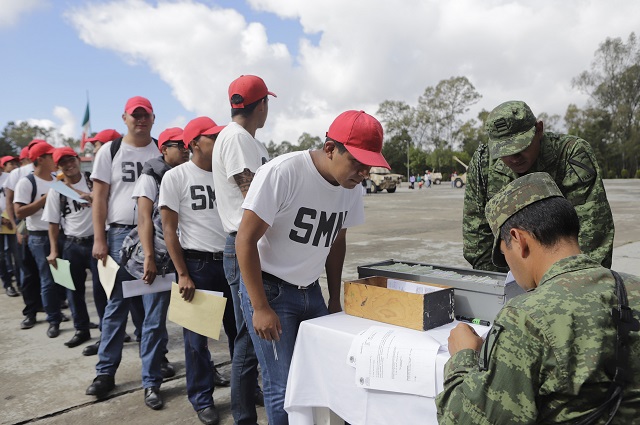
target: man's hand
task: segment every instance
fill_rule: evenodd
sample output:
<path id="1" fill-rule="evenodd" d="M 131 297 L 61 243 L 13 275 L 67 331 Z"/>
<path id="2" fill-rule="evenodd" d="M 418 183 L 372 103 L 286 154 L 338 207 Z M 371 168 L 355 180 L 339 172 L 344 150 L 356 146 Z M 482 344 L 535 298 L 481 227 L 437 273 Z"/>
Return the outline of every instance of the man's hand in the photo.
<path id="1" fill-rule="evenodd" d="M 56 259 L 58 256 L 56 252 L 51 252 L 49 256 L 46 257 L 47 260 L 50 265 L 52 265 L 57 271 L 57 263 Z"/>
<path id="2" fill-rule="evenodd" d="M 268 341 L 274 340 L 279 341 L 282 330 L 280 322 L 278 317 L 271 307 L 267 307 L 260 310 L 254 310 L 253 317 L 253 326 L 256 333 L 259 337 Z"/>
<path id="3" fill-rule="evenodd" d="M 191 302 L 195 294 L 196 287 L 190 276 L 181 276 L 178 281 L 179 289 L 180 294 L 181 294 L 183 299 L 188 302 Z"/>
<path id="4" fill-rule="evenodd" d="M 1 224 L 9 229 L 13 229 L 13 225 L 11 221 L 7 218 L 3 217 L 1 219 Z"/>
<path id="5" fill-rule="evenodd" d="M 328 309 L 330 314 L 336 313 L 342 311 L 342 309 L 339 298 L 336 299 L 330 298 L 328 304 Z"/>
<path id="6" fill-rule="evenodd" d="M 144 273 L 142 278 L 145 283 L 149 285 L 153 283 L 155 278 L 157 274 L 157 269 L 154 257 L 152 256 L 146 256 L 144 262 Z"/>
<path id="7" fill-rule="evenodd" d="M 106 266 L 106 263 L 108 255 L 108 247 L 106 243 L 106 242 L 99 241 L 94 239 L 94 243 L 92 253 L 93 257 L 100 261 L 101 260 L 103 261 L 103 265 Z"/>
<path id="8" fill-rule="evenodd" d="M 476 333 L 472 327 L 465 323 L 459 323 L 451 332 L 448 341 L 448 348 L 449 352 L 452 356 L 459 351 L 466 349 L 472 349 L 475 351 L 479 351 L 483 343 L 483 340 Z"/>

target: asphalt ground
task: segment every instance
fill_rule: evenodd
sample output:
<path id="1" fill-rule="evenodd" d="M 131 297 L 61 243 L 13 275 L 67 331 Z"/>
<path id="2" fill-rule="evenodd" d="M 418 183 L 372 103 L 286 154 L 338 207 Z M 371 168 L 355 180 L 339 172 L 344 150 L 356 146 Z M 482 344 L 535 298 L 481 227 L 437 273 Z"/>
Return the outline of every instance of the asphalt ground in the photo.
<path id="1" fill-rule="evenodd" d="M 42 314 L 38 314 L 38 324 L 30 330 L 20 330 L 22 297 L 10 298 L 0 292 L 0 424 L 111 424 L 124 423 L 147 424 L 200 424 L 187 398 L 181 328 L 169 321 L 169 359 L 176 368 L 176 376 L 164 382 L 161 390 L 165 403 L 164 409 L 155 412 L 144 406 L 137 342 L 125 344 L 122 361 L 116 376 L 116 389 L 107 399 L 99 401 L 84 393 L 94 377 L 97 357 L 83 357 L 80 352 L 85 345 L 70 349 L 63 345 L 74 333 L 72 322 L 62 323 L 60 337 L 51 339 L 46 336 L 47 325 Z M 364 196 L 366 223 L 348 231 L 343 280 L 358 278 L 356 267 L 390 259 L 405 260 L 452 267 L 469 267 L 462 255 L 462 236 L 461 231 L 463 190 L 451 188 L 449 181 L 437 187 L 409 190 L 404 183 L 393 195 L 385 192 Z M 640 275 L 640 221 L 637 213 L 640 197 L 640 180 L 606 180 L 605 185 L 612 208 L 616 229 L 613 269 Z M 212 355 L 222 374 L 229 375 L 230 361 L 224 333 L 219 341 L 209 341 Z M 232 424 L 229 388 L 217 388 L 213 396 L 221 416 L 221 424 Z M 97 318 L 90 289 L 87 296 L 90 316 L 94 322 Z M 263 407 L 259 409 L 259 423 L 267 424 Z M 127 330 L 133 336 L 133 324 L 129 322 Z M 93 342 L 98 336 L 97 330 L 92 330 Z M 326 292 L 326 282 L 321 282 Z"/>

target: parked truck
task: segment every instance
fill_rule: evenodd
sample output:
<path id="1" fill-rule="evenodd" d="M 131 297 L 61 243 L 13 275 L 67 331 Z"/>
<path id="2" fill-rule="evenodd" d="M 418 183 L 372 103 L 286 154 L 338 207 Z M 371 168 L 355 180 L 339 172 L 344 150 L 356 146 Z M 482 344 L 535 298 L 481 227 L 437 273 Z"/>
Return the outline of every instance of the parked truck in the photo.
<path id="1" fill-rule="evenodd" d="M 396 189 L 400 184 L 403 175 L 398 174 L 394 174 L 385 168 L 381 167 L 371 167 L 369 175 L 369 179 L 371 180 L 371 184 L 370 193 L 377 193 L 378 191 L 387 190 L 388 193 L 394 193 Z"/>
<path id="2" fill-rule="evenodd" d="M 462 188 L 466 183 L 467 174 L 466 170 L 468 169 L 468 165 L 463 162 L 460 160 L 455 156 L 453 156 L 453 159 L 459 163 L 465 168 L 465 172 L 462 174 L 455 177 L 452 181 L 453 186 L 456 188 Z"/>

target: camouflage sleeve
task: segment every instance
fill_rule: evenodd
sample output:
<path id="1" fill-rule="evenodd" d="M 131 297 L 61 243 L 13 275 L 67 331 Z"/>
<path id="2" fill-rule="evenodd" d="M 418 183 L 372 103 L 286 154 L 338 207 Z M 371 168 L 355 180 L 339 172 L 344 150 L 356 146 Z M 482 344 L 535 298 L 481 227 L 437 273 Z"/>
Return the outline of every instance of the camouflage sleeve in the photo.
<path id="1" fill-rule="evenodd" d="M 463 232 L 463 256 L 471 265 L 473 269 L 489 271 L 498 271 L 497 267 L 492 263 L 491 255 L 493 242 L 493 236 L 485 215 L 485 207 L 487 200 L 486 186 L 486 181 L 488 174 L 488 149 L 480 147 L 474 154 L 470 162 L 467 172 L 467 183 L 465 187 L 462 228 Z"/>
<path id="2" fill-rule="evenodd" d="M 602 179 L 601 172 L 591 146 L 585 141 L 581 139 L 576 139 L 575 143 L 567 150 L 566 157 L 563 162 L 565 166 L 565 174 L 562 184 L 564 194 L 573 204 L 578 214 L 580 222 L 579 244 L 583 252 L 590 255 L 594 260 L 600 262 L 605 268 L 610 268 L 612 263 L 613 242 L 615 229 L 611 211 Z"/>
<path id="3" fill-rule="evenodd" d="M 452 356 L 445 366 L 444 381 L 444 389 L 436 398 L 437 413 L 439 424 L 531 424 L 536 422 L 538 416 L 537 395 L 541 379 L 556 364 L 555 357 L 546 351 L 542 333 L 538 329 L 534 319 L 515 308 L 504 307 L 498 316 L 479 353 L 469 349 L 461 351 Z"/>

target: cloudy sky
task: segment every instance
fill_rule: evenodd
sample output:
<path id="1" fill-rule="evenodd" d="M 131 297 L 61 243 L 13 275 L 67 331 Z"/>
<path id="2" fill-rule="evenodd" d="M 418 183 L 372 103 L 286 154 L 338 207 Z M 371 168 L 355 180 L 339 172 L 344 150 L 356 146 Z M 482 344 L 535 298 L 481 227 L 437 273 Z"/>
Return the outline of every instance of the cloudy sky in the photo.
<path id="1" fill-rule="evenodd" d="M 55 127 L 66 136 L 79 137 L 88 93 L 93 131 L 109 128 L 125 131 L 121 116 L 127 98 L 140 94 L 150 99 L 156 112 L 155 137 L 168 126 L 181 126 L 198 115 L 208 115 L 220 124 L 229 121 L 228 84 L 241 74 L 259 74 L 279 97 L 270 102 L 270 116 L 265 127 L 256 135 L 264 142 L 296 141 L 303 131 L 322 137 L 334 117 L 346 109 L 362 109 L 374 115 L 383 100 L 402 100 L 414 106 L 425 88 L 454 76 L 466 76 L 483 98 L 470 110 L 470 116 L 510 99 L 526 100 L 535 112 L 563 115 L 569 102 L 583 106 L 588 98 L 571 87 L 571 79 L 589 68 L 599 44 L 608 37 L 626 39 L 632 31 L 639 31 L 640 2 L 631 0 L 393 0 L 184 0 L 162 1 L 124 0 L 0 0 L 0 129 L 9 121 L 24 121 Z"/>

